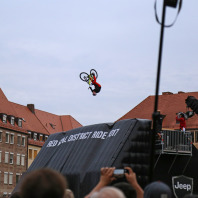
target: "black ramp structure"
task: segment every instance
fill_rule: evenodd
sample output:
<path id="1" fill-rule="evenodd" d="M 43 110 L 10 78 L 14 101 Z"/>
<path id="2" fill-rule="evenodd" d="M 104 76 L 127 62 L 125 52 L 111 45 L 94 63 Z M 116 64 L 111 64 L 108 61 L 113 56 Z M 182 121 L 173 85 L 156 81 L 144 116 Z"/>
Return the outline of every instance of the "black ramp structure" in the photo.
<path id="1" fill-rule="evenodd" d="M 122 168 L 126 166 L 131 166 L 136 173 L 138 181 L 143 188 L 148 183 L 149 147 L 150 149 L 151 120 L 137 119 L 129 119 L 127 120 L 122 120 L 118 122 L 109 124 L 99 124 L 82 127 L 65 132 L 57 133 L 49 136 L 48 140 L 46 142 L 28 170 L 26 174 L 30 171 L 44 167 L 51 168 L 60 172 L 67 178 L 70 187 L 73 191 L 76 198 L 80 198 L 89 193 L 99 180 L 100 172 L 101 167 L 111 167 Z M 13 192 L 19 189 L 21 181 L 20 182 Z"/>

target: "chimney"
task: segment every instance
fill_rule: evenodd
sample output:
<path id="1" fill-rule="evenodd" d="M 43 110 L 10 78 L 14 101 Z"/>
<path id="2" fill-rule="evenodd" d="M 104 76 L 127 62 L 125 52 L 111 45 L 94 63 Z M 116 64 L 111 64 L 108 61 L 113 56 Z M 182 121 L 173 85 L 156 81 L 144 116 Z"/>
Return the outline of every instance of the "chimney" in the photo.
<path id="1" fill-rule="evenodd" d="M 162 92 L 162 95 L 172 95 L 174 93 L 170 92 Z"/>
<path id="2" fill-rule="evenodd" d="M 27 104 L 28 109 L 34 114 L 35 114 L 35 111 L 34 104 Z"/>

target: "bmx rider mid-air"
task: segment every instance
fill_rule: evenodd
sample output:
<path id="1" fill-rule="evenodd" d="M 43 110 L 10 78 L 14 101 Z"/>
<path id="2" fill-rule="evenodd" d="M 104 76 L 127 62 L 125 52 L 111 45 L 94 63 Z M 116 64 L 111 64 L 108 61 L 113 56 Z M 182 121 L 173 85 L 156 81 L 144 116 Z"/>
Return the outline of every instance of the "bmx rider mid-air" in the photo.
<path id="1" fill-rule="evenodd" d="M 96 94 L 99 93 L 101 89 L 101 85 L 100 84 L 96 82 L 96 80 L 98 76 L 98 74 L 96 70 L 95 69 L 91 69 L 90 72 L 90 74 L 89 74 L 85 72 L 81 72 L 79 76 L 81 80 L 89 84 L 89 88 L 87 89 L 90 89 L 92 92 L 93 96 L 94 96 L 98 95 Z M 93 84 L 94 88 L 93 90 L 92 86 Z"/>
<path id="2" fill-rule="evenodd" d="M 101 88 L 101 85 L 100 84 L 96 82 L 96 78 L 94 73 L 92 73 L 93 78 L 92 79 L 91 84 L 92 82 L 92 86 L 93 84 L 95 88 L 93 90 L 91 86 L 89 87 L 92 92 L 93 96 L 97 96 L 95 95 L 100 92 Z"/>

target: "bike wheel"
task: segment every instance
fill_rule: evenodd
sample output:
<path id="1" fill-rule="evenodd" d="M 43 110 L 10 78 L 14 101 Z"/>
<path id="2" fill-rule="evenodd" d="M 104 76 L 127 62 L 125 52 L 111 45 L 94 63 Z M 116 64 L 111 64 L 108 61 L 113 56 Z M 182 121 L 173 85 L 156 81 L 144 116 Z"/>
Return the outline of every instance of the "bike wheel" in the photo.
<path id="1" fill-rule="evenodd" d="M 97 71 L 95 69 L 91 69 L 90 72 L 90 74 L 94 73 L 97 80 L 98 75 Z"/>
<path id="2" fill-rule="evenodd" d="M 89 75 L 85 72 L 81 72 L 80 75 L 80 79 L 83 81 L 88 82 L 89 78 Z"/>

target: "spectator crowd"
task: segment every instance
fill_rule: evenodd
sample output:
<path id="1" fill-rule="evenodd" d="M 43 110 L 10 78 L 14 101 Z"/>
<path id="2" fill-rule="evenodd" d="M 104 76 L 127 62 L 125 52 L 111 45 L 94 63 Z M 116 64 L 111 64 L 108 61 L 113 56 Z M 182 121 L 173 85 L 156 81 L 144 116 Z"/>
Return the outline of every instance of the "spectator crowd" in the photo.
<path id="1" fill-rule="evenodd" d="M 149 184 L 143 189 L 138 183 L 136 177 L 136 173 L 129 167 L 123 168 L 126 170 L 124 174 L 126 182 L 116 182 L 119 176 L 114 174 L 115 167 L 102 167 L 100 173 L 100 178 L 96 186 L 92 189 L 90 193 L 83 198 L 170 198 L 174 197 L 172 191 L 168 185 L 162 182 L 158 181 L 153 182 Z M 13 193 L 10 198 L 74 198 L 74 194 L 68 187 L 68 183 L 65 177 L 60 173 L 54 170 L 47 168 L 43 168 L 31 172 L 24 177 L 21 183 L 20 187 L 18 191 Z M 189 194 L 184 196 L 184 198 L 198 198 L 198 195 Z"/>

